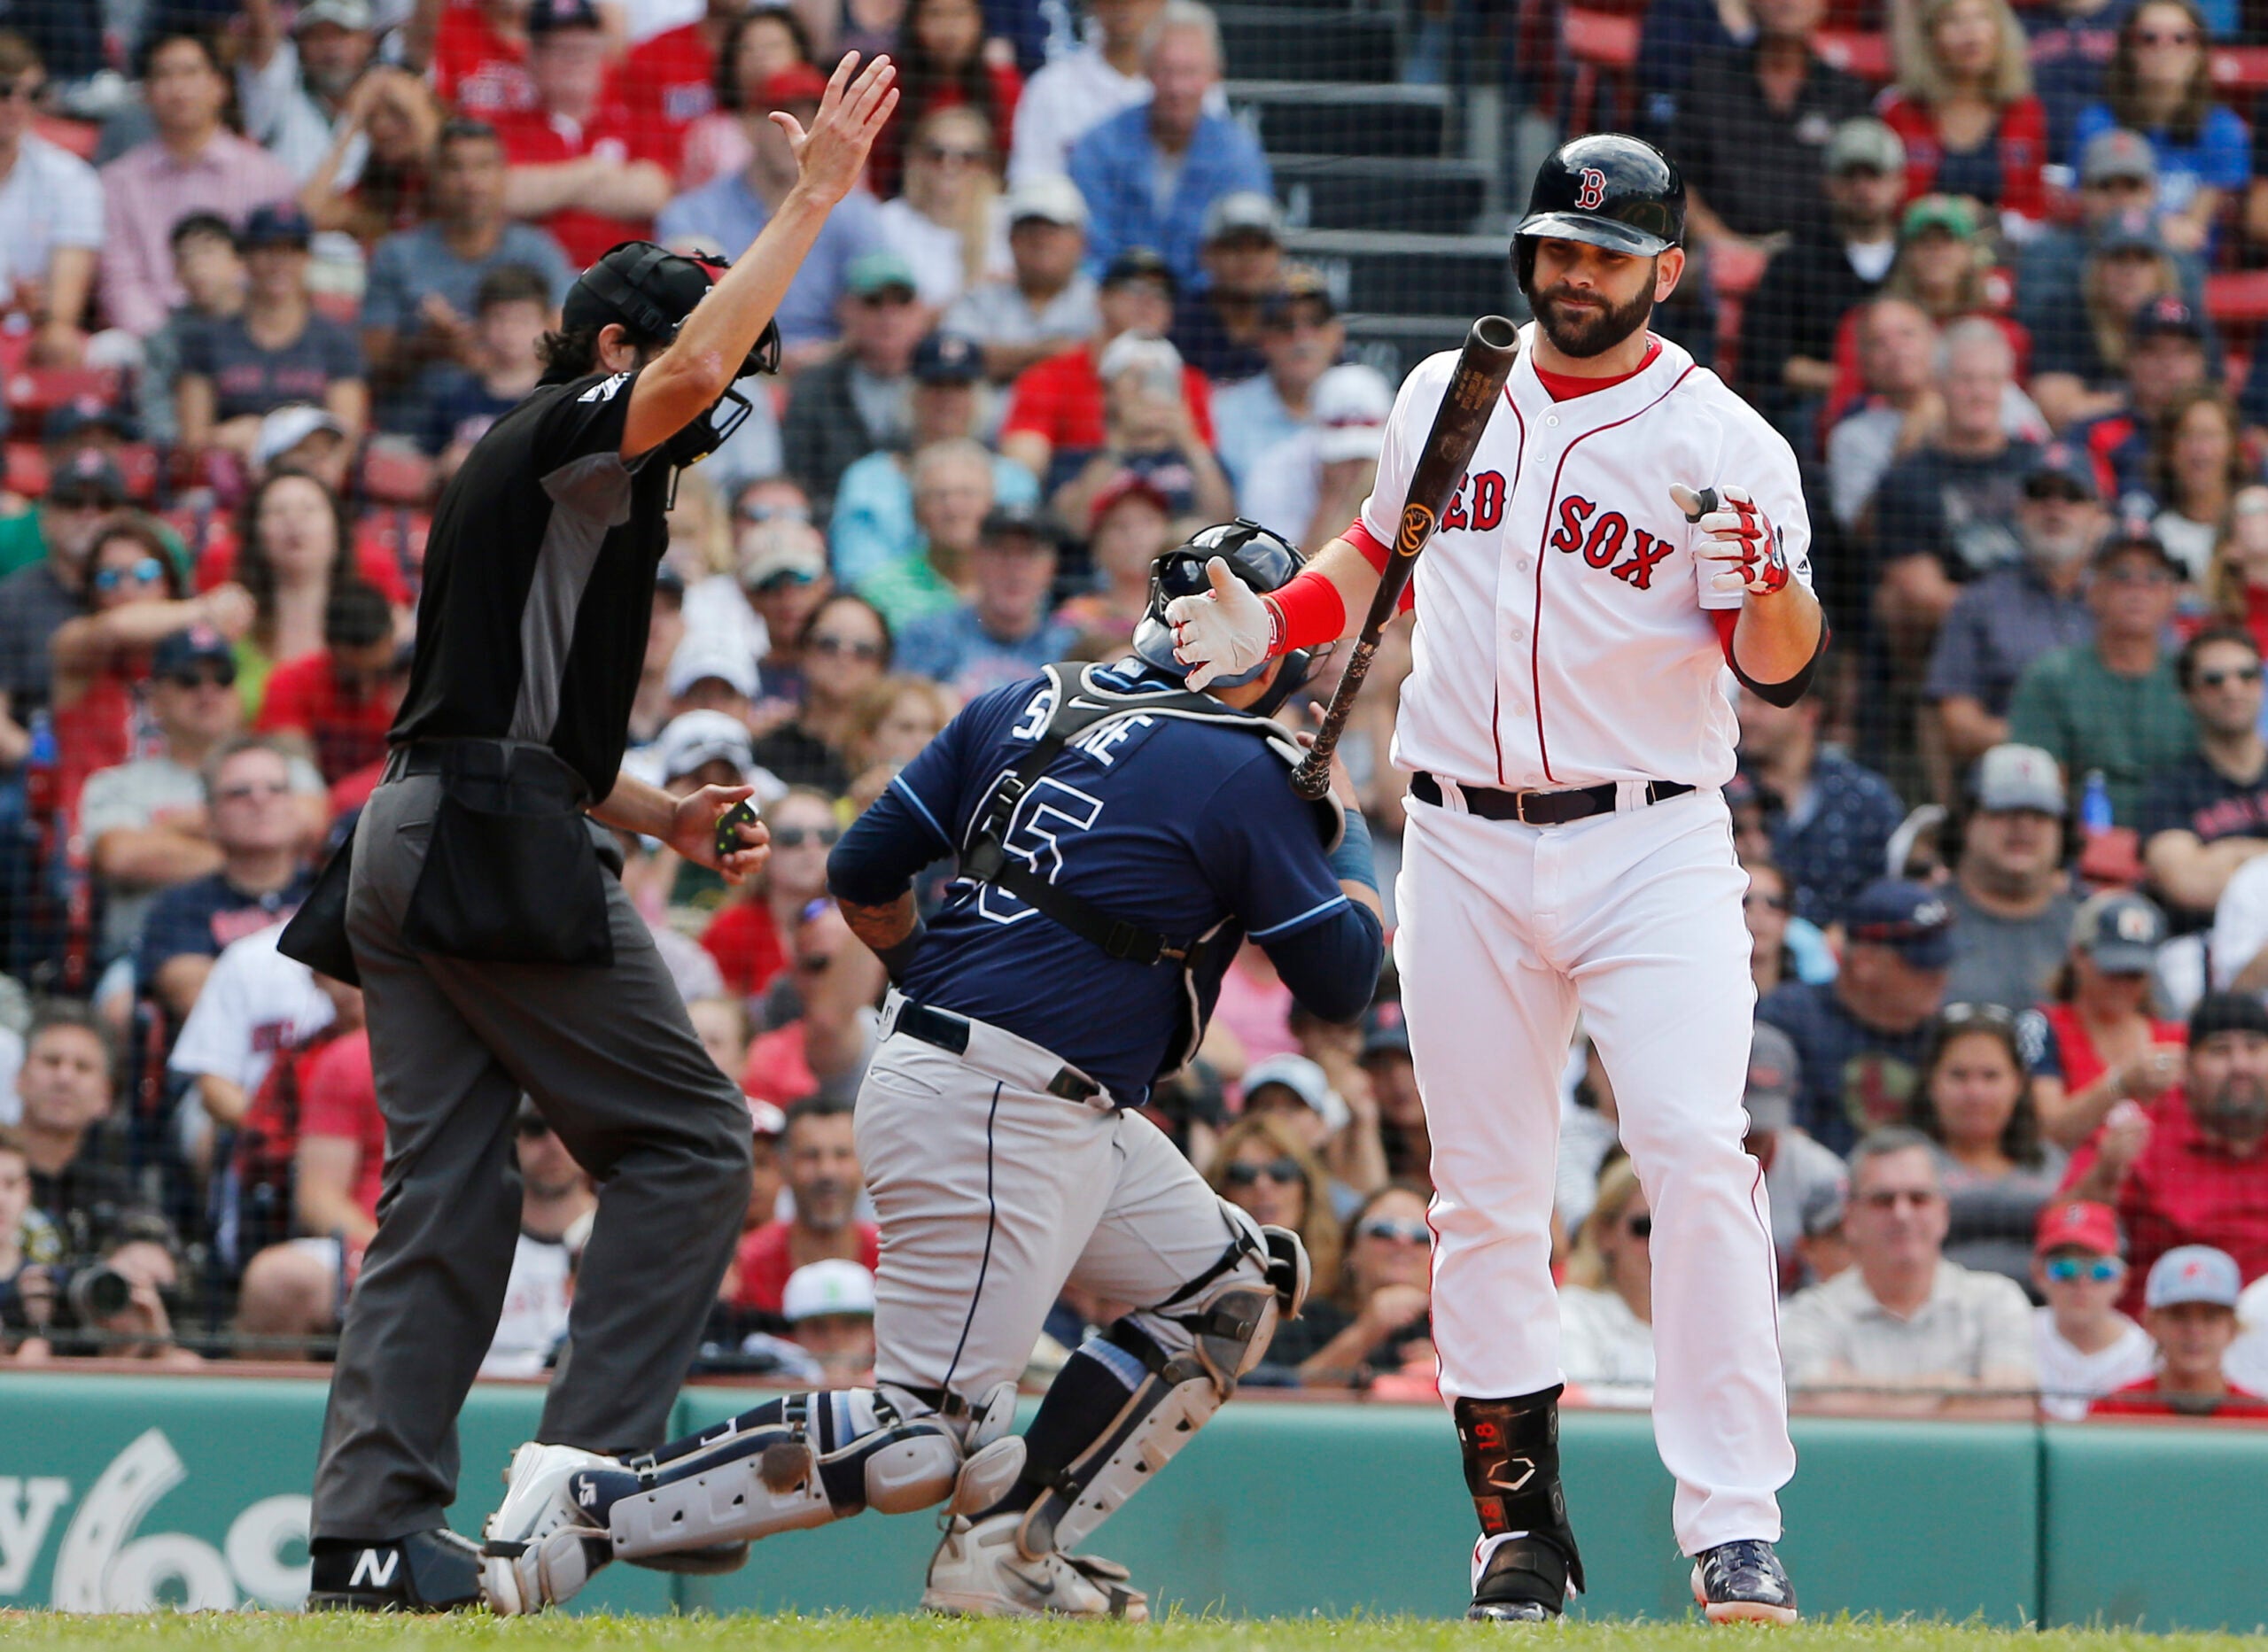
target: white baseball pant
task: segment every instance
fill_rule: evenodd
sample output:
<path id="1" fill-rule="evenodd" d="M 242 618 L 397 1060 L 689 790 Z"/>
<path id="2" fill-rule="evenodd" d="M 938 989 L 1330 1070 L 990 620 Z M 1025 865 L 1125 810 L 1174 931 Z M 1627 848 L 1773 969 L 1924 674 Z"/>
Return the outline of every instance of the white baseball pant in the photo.
<path id="1" fill-rule="evenodd" d="M 1395 946 L 1413 1059 L 1431 1129 L 1434 1183 L 1433 1319 L 1444 1400 L 1526 1395 L 1560 1382 L 1558 1313 L 1549 1263 L 1561 1074 L 1578 1009 L 1614 1086 L 1621 1134 L 1651 1208 L 1657 1446 L 1677 1483 L 1673 1526 L 1688 1555 L 1735 1539 L 1778 1539 L 1777 1490 L 1794 1472 L 1777 1337 L 1775 1268 L 1762 1172 L 1743 1148 L 1744 1091 L 1754 1001 L 1742 904 L 1747 880 L 1734 855 L 1728 808 L 1714 789 L 1549 828 L 1500 822 L 1467 813 L 1453 787 L 1445 805 L 1409 804 Z"/>
<path id="2" fill-rule="evenodd" d="M 1066 1281 L 1136 1310 L 1137 1323 L 1170 1357 L 1188 1352 L 1192 1334 L 1176 1320 L 1149 1312 L 1219 1263 L 1241 1228 L 1258 1244 L 1257 1229 L 1220 1198 L 1161 1131 L 1138 1113 L 1104 1111 L 1046 1092 L 1045 1083 L 1065 1064 L 1040 1046 L 982 1022 L 972 1022 L 968 1051 L 959 1057 L 892 1031 L 897 997 L 884 1011 L 884 1033 L 855 1105 L 855 1139 L 882 1235 L 876 1291 L 876 1382 L 916 1390 L 944 1389 L 970 1399 L 1022 1374 L 1048 1312 Z"/>

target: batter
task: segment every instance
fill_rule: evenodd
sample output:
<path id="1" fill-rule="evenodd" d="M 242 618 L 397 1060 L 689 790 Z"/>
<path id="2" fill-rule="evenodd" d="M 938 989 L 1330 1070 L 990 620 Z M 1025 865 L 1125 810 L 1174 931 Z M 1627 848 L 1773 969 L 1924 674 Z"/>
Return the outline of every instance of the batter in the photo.
<path id="1" fill-rule="evenodd" d="M 1268 716 L 1308 673 L 1303 651 L 1186 690 L 1162 610 L 1175 595 L 1204 590 L 1208 562 L 1273 591 L 1302 565 L 1297 551 L 1249 522 L 1209 528 L 1159 562 L 1134 657 L 1114 666 L 1059 666 L 972 701 L 847 833 L 830 857 L 829 880 L 854 930 L 882 956 L 896 985 L 857 1105 L 857 1144 L 881 1227 L 874 1387 L 774 1400 L 702 1436 L 629 1462 L 543 1443 L 520 1448 L 490 1535 L 484 1593 L 500 1613 L 529 1611 L 571 1597 L 596 1564 L 705 1551 L 872 1509 L 900 1513 L 946 1501 L 951 1512 L 921 1598 L 929 1609 L 968 1615 L 1144 1618 L 1147 1603 L 1120 1567 L 1073 1551 L 1201 1428 L 1265 1352 L 1279 1317 L 1296 1316 L 1309 1282 L 1300 1240 L 1226 1204 L 1136 1106 L 1192 1054 L 1230 960 L 1247 937 L 1262 946 L 1293 996 L 1326 1020 L 1353 1020 L 1369 1002 L 1384 950 L 1369 843 L 1359 813 L 1301 801 L 1287 782 L 1300 749 Z M 1072 1353 L 1023 1439 L 1008 1436 L 1017 1379 L 1066 1281 L 1131 1309 Z M 909 885 L 922 867 L 957 853 L 960 874 L 932 928 L 918 926 Z"/>
<path id="2" fill-rule="evenodd" d="M 1771 1546 L 1782 1532 L 1775 1493 L 1794 1469 L 1776 1338 L 1775 1263 L 1762 1174 L 1744 1148 L 1743 1095 L 1754 1010 L 1740 870 L 1720 787 L 1734 773 L 1736 726 L 1723 674 L 1782 705 L 1801 696 L 1826 639 L 1806 555 L 1809 531 L 1793 453 L 1755 412 L 1646 322 L 1683 271 L 1684 190 L 1674 165 L 1641 140 L 1608 133 L 1565 143 L 1541 169 L 1512 250 L 1535 315 L 1504 395 L 1404 597 L 1417 608 L 1413 671 L 1402 691 L 1393 761 L 1411 774 L 1395 942 L 1410 1045 L 1433 1139 L 1433 1331 L 1482 1532 L 1472 1558 L 1472 1617 L 1518 1621 L 1557 1616 L 1583 1578 L 1557 1467 L 1558 1318 L 1549 1261 L 1560 1073 L 1579 1011 L 1613 1080 L 1622 1131 L 1651 1210 L 1657 1443 L 1677 1483 L 1673 1524 L 1709 1618 L 1794 1621 L 1796 1597 Z M 1363 515 L 1296 581 L 1263 597 L 1216 565 L 1209 591 L 1169 608 L 1192 686 L 1344 633 L 1368 604 L 1399 532 L 1409 484 L 1456 358 L 1445 353 L 1418 367 L 1401 389 Z"/>

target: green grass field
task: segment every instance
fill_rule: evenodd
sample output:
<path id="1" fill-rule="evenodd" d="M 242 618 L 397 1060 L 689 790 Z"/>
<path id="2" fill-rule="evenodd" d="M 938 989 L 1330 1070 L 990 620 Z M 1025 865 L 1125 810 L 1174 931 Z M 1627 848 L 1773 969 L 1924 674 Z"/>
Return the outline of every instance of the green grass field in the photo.
<path id="1" fill-rule="evenodd" d="M 2257 1651 L 2262 1640 L 2225 1635 L 2156 1636 L 2128 1632 L 2009 1632 L 1933 1623 L 1844 1620 L 1789 1629 L 1710 1629 L 1695 1623 L 1570 1624 L 1552 1630 L 1506 1630 L 1404 1617 L 1308 1618 L 1237 1621 L 1186 1617 L 1145 1626 L 981 1624 L 907 1617 L 838 1616 L 653 1618 L 550 1617 L 506 1622 L 483 1617 L 453 1620 L 234 1616 L 92 1618 L 0 1613 L 0 1646 L 73 1652 L 292 1652 L 320 1648 L 393 1652 L 494 1652 L 498 1648 L 564 1652 L 617 1647 L 648 1652 L 1061 1652 L 1096 1646 L 1154 1652 L 1347 1652 L 1352 1648 L 1390 1648 L 1395 1652 L 1436 1652 L 1526 1642 L 1561 1652 L 1704 1652 L 1705 1648 L 1752 1648 L 1754 1652 L 2210 1652 Z"/>

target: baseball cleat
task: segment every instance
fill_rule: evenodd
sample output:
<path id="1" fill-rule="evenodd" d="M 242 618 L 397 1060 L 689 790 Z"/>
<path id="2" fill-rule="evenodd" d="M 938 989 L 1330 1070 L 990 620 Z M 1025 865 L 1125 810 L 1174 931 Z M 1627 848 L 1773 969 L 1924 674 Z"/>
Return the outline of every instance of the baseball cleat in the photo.
<path id="1" fill-rule="evenodd" d="M 1797 1623 L 1799 1614 L 1794 1590 L 1770 1542 L 1759 1540 L 1741 1540 L 1713 1547 L 1696 1557 L 1691 1581 L 1696 1599 L 1711 1623 L 1754 1622 L 1783 1625 Z"/>
<path id="2" fill-rule="evenodd" d="M 1570 1585 L 1568 1559 L 1554 1543 L 1530 1536 L 1498 1541 L 1492 1547 L 1474 1585 L 1474 1595 L 1466 1615 L 1469 1621 L 1503 1623 L 1543 1623 L 1559 1619 L 1574 1591 Z"/>
<path id="3" fill-rule="evenodd" d="M 980 1518 L 951 1516 L 930 1567 L 921 1604 L 925 1609 L 946 1615 L 991 1617 L 1066 1617 L 1144 1622 L 1149 1618 L 1146 1594 L 1127 1586 L 1130 1573 L 1114 1562 L 1052 1550 L 1037 1557 L 1023 1553 L 1016 1540 L 1025 1516 L 1013 1511 Z"/>
<path id="4" fill-rule="evenodd" d="M 528 1442 L 517 1450 L 504 1477 L 507 1490 L 502 1502 L 485 1524 L 479 1593 L 495 1613 L 506 1617 L 530 1614 L 571 1599 L 612 1556 L 610 1539 L 603 1518 L 579 1495 L 578 1477 L 591 1470 L 620 1470 L 621 1464 L 610 1457 L 573 1447 Z"/>
<path id="5" fill-rule="evenodd" d="M 469 1609 L 480 1602 L 481 1554 L 477 1545 L 446 1528 L 437 1528 L 390 1540 L 366 1543 L 322 1540 L 313 1546 L 307 1609 L 432 1613 Z"/>

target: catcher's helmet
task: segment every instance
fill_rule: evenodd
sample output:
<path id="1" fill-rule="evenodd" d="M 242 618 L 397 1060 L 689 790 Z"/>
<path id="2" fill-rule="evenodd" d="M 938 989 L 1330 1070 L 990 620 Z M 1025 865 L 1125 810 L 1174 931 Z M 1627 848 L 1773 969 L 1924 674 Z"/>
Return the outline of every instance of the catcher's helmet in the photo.
<path id="1" fill-rule="evenodd" d="M 719 255 L 680 255 L 647 240 L 619 243 L 586 269 L 567 292 L 561 322 L 567 330 L 620 323 L 641 340 L 667 344 L 730 264 Z M 744 398 L 729 390 L 719 401 L 674 435 L 664 451 L 672 465 L 688 465 L 715 450 L 751 411 Z M 782 343 L 776 322 L 769 323 L 734 376 L 777 373 Z"/>
<path id="2" fill-rule="evenodd" d="M 1202 528 L 1183 545 L 1159 556 L 1153 565 L 1147 610 L 1135 630 L 1134 653 L 1150 666 L 1176 677 L 1184 676 L 1190 668 L 1175 657 L 1173 629 L 1164 612 L 1176 597 L 1203 594 L 1212 589 L 1207 570 L 1209 560 L 1218 555 L 1254 593 L 1264 594 L 1286 586 L 1306 564 L 1302 554 L 1283 538 L 1247 519 Z M 1306 679 L 1320 650 L 1296 650 L 1283 655 L 1283 668 L 1266 699 L 1251 709 L 1264 716 L 1272 714 Z M 1234 677 L 1214 679 L 1208 688 L 1237 687 L 1255 679 L 1268 668 L 1266 662 Z"/>
<path id="3" fill-rule="evenodd" d="M 1651 256 L 1683 242 L 1686 205 L 1685 188 L 1677 168 L 1661 151 L 1640 138 L 1608 132 L 1578 137 L 1560 145 L 1544 162 L 1534 182 L 1526 213 L 1515 228 L 1513 251 L 1520 289 L 1526 293 L 1532 283 L 1535 241 L 1542 238 L 1573 240 L 1638 256 Z"/>

